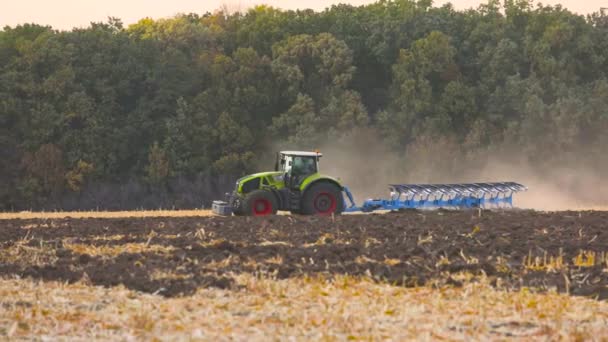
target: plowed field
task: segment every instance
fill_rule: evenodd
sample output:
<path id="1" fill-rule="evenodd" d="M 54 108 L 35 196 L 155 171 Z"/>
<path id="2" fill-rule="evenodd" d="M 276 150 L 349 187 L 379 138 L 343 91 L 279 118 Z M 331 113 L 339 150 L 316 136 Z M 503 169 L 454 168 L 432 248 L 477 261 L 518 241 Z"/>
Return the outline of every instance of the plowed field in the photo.
<path id="1" fill-rule="evenodd" d="M 238 289 L 237 276 L 250 275 L 284 279 L 317 276 L 329 279 L 344 276 L 361 276 L 379 282 L 408 287 L 427 285 L 439 287 L 446 285 L 457 287 L 480 278 L 489 279 L 491 285 L 503 289 L 531 288 L 542 291 L 549 289 L 606 300 L 608 294 L 608 212 L 568 212 L 546 213 L 530 211 L 407 211 L 398 213 L 328 217 L 277 216 L 265 218 L 230 217 L 185 217 L 62 219 L 0 219 L 0 278 L 18 277 L 72 283 L 82 281 L 88 284 L 111 287 L 122 284 L 129 289 L 171 297 L 190 295 L 203 288 Z"/>

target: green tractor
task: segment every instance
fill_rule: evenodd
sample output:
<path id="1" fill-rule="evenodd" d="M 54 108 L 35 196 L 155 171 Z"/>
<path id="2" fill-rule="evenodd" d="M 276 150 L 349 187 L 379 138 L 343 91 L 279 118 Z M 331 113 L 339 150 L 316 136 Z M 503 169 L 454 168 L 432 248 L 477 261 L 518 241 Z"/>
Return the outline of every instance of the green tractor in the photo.
<path id="1" fill-rule="evenodd" d="M 213 212 L 220 215 L 255 216 L 272 215 L 280 211 L 289 211 L 293 213 L 307 215 L 323 215 L 340 214 L 345 208 L 342 193 L 344 189 L 337 179 L 319 173 L 319 160 L 323 154 L 317 152 L 287 151 L 277 153 L 275 171 L 257 173 L 243 177 L 237 180 L 235 190 L 228 197 L 227 201 L 213 201 Z"/>

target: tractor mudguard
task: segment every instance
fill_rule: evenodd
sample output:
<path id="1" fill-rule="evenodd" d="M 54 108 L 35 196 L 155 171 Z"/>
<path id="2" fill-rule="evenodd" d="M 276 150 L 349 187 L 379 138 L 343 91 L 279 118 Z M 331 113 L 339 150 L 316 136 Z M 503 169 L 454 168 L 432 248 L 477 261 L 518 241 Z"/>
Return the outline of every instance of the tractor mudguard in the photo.
<path id="1" fill-rule="evenodd" d="M 316 173 L 309 176 L 301 183 L 299 188 L 301 193 L 304 194 L 306 190 L 307 189 L 313 184 L 318 182 L 323 181 L 333 184 L 339 188 L 340 189 L 344 188 L 343 187 L 337 179 L 326 175 L 323 175 L 319 173 Z"/>

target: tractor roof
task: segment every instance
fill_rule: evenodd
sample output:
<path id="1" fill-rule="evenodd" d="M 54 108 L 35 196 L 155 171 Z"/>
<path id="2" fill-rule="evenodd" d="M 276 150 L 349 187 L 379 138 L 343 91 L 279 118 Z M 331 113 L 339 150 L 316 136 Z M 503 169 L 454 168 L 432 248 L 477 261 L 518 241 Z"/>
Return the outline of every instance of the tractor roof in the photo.
<path id="1" fill-rule="evenodd" d="M 297 156 L 315 156 L 320 157 L 323 155 L 319 152 L 309 151 L 281 151 L 280 153 L 284 155 Z"/>

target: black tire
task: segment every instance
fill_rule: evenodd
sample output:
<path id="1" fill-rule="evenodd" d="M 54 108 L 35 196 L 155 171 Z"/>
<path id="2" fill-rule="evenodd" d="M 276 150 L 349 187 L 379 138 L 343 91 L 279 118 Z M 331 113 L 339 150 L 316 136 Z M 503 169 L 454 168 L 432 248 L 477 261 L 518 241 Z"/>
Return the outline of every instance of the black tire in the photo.
<path id="1" fill-rule="evenodd" d="M 239 214 L 247 216 L 257 216 L 276 215 L 278 208 L 278 202 L 276 196 L 272 192 L 265 190 L 255 190 L 246 195 L 242 205 L 242 210 L 240 210 Z"/>
<path id="2" fill-rule="evenodd" d="M 242 200 L 237 198 L 238 199 L 233 199 L 231 202 L 232 207 L 233 205 L 233 214 L 236 216 L 244 216 L 243 209 L 243 202 Z"/>
<path id="3" fill-rule="evenodd" d="M 233 214 L 236 216 L 244 216 L 243 212 L 242 211 L 242 207 L 240 206 L 233 208 Z"/>
<path id="4" fill-rule="evenodd" d="M 322 215 L 341 214 L 344 208 L 344 200 L 342 194 L 342 190 L 334 184 L 327 182 L 320 182 L 312 185 L 306 190 L 302 198 L 300 212 L 305 215 Z"/>

